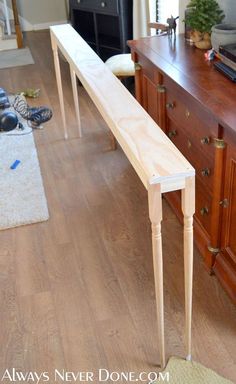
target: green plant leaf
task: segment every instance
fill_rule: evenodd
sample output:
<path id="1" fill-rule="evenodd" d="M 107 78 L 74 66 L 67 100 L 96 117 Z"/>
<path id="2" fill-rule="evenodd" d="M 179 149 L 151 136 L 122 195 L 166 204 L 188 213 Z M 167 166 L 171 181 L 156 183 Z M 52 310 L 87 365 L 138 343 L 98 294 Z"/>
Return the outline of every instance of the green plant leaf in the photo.
<path id="1" fill-rule="evenodd" d="M 191 0 L 187 6 L 189 10 L 186 15 L 185 20 L 186 24 L 192 28 L 201 32 L 210 32 L 213 25 L 221 23 L 225 17 L 224 13 L 220 8 L 216 0 Z"/>

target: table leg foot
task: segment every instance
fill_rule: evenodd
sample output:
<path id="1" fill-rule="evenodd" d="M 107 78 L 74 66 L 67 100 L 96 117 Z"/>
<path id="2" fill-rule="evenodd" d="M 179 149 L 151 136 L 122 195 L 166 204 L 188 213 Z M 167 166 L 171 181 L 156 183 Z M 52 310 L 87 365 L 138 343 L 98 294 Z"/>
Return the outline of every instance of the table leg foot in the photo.
<path id="1" fill-rule="evenodd" d="M 156 299 L 157 309 L 158 331 L 158 336 L 160 348 L 160 353 L 161 366 L 162 370 L 166 365 L 165 352 L 164 325 L 164 305 L 163 282 L 163 269 L 162 246 L 161 226 L 162 214 L 162 201 L 161 197 L 160 184 L 156 185 L 151 185 L 148 191 L 149 203 L 149 214 L 152 225 L 152 237 L 153 259 L 154 274 Z"/>

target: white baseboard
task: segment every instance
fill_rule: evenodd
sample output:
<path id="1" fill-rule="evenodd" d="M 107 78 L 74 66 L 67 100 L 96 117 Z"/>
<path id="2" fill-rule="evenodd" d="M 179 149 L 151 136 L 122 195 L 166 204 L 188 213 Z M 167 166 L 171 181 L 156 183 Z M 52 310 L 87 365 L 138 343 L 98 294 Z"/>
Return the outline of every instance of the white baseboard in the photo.
<path id="1" fill-rule="evenodd" d="M 33 25 L 33 29 L 34 31 L 38 30 L 49 29 L 50 26 L 55 25 L 66 24 L 69 22 L 66 20 L 61 20 L 57 21 L 52 21 L 43 23 L 35 24 Z"/>

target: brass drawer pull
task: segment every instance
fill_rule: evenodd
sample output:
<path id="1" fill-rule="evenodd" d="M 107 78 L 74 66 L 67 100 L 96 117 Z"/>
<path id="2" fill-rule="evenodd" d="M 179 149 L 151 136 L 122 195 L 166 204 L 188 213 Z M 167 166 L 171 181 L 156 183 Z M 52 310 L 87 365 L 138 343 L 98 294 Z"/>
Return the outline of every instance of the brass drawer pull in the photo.
<path id="1" fill-rule="evenodd" d="M 166 104 L 166 108 L 169 109 L 174 109 L 175 105 L 174 102 L 169 102 Z"/>
<path id="2" fill-rule="evenodd" d="M 201 208 L 200 212 L 202 216 L 206 215 L 210 212 L 209 211 L 208 207 L 205 207 Z"/>
<path id="3" fill-rule="evenodd" d="M 190 117 L 190 112 L 187 108 L 185 112 L 185 117 L 188 118 Z"/>
<path id="4" fill-rule="evenodd" d="M 164 85 L 159 84 L 158 83 L 157 88 L 158 93 L 165 93 L 166 91 L 166 89 Z"/>
<path id="5" fill-rule="evenodd" d="M 225 141 L 222 139 L 214 138 L 214 146 L 219 149 L 224 149 L 226 145 Z"/>
<path id="6" fill-rule="evenodd" d="M 173 131 L 169 131 L 168 134 L 169 138 L 175 137 L 177 135 L 177 131 L 175 130 L 171 130 Z"/>
<path id="7" fill-rule="evenodd" d="M 204 144 L 208 144 L 206 145 L 210 144 L 210 137 L 204 137 L 201 139 L 201 143 Z"/>
<path id="8" fill-rule="evenodd" d="M 201 170 L 202 177 L 203 176 L 205 176 L 209 177 L 211 172 L 209 168 L 205 168 Z"/>
<path id="9" fill-rule="evenodd" d="M 229 204 L 229 202 L 227 198 L 223 199 L 221 202 L 220 200 L 220 204 L 223 208 L 227 208 Z"/>
<path id="10" fill-rule="evenodd" d="M 136 62 L 134 63 L 135 71 L 138 71 L 142 69 L 142 67 L 140 63 Z"/>

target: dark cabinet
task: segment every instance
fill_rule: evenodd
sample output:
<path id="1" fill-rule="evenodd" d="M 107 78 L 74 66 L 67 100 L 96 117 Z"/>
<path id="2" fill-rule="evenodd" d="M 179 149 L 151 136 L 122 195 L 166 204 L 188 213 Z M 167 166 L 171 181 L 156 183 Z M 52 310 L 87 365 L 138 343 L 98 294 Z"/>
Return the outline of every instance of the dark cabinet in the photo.
<path id="1" fill-rule="evenodd" d="M 96 52 L 104 61 L 108 58 L 114 55 L 129 52 L 127 41 L 132 38 L 132 0 L 108 0 L 104 1 L 96 0 L 70 0 L 70 19 L 72 25 L 76 30 Z"/>

